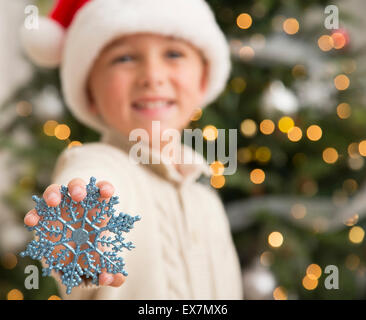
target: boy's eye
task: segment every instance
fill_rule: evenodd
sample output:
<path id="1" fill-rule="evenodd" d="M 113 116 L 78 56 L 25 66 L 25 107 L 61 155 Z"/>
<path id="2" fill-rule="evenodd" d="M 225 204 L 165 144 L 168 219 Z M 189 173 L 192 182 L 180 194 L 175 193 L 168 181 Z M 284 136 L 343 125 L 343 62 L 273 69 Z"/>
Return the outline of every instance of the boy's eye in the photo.
<path id="1" fill-rule="evenodd" d="M 119 58 L 114 59 L 112 63 L 114 64 L 117 63 L 122 63 L 127 62 L 133 59 L 134 58 L 130 55 L 125 55 L 121 56 L 117 57 Z"/>
<path id="2" fill-rule="evenodd" d="M 168 56 L 174 58 L 183 57 L 183 54 L 177 51 L 172 50 L 168 52 Z"/>

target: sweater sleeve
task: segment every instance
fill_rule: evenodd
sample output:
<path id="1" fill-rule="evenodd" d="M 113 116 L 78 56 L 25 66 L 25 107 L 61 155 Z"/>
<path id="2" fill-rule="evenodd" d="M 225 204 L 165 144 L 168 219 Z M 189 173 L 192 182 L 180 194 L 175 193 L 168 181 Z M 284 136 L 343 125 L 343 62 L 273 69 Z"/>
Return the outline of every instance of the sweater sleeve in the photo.
<path id="1" fill-rule="evenodd" d="M 61 185 L 67 186 L 70 181 L 75 178 L 82 178 L 87 185 L 91 176 L 95 177 L 97 182 L 102 180 L 110 182 L 115 188 L 115 195 L 119 197 L 119 203 L 116 207 L 116 212 L 120 212 L 117 207 L 122 203 L 126 204 L 129 198 L 128 193 L 129 188 L 126 187 L 121 191 L 121 176 L 113 173 L 116 168 L 116 156 L 109 148 L 97 143 L 91 143 L 69 149 L 65 149 L 60 155 L 56 163 L 51 179 L 51 183 Z M 102 287 L 97 286 L 90 283 L 84 282 L 78 287 L 74 287 L 69 295 L 66 294 L 66 287 L 62 284 L 61 279 L 59 274 L 51 273 L 56 280 L 62 299 L 92 299 Z M 128 186 L 128 171 L 123 177 L 123 185 Z M 119 170 L 121 172 L 125 170 Z"/>

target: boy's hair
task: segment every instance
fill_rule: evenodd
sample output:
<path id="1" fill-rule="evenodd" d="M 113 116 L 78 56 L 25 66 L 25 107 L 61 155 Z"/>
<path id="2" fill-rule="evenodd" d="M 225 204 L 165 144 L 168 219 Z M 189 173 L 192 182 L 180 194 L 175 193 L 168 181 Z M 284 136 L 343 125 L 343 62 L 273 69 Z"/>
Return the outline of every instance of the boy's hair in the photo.
<path id="1" fill-rule="evenodd" d="M 73 114 L 78 120 L 101 133 L 108 130 L 97 115 L 90 113 L 88 97 L 86 86 L 90 70 L 101 51 L 106 45 L 115 39 L 124 35 L 142 32 L 152 33 L 178 37 L 187 41 L 202 51 L 208 66 L 207 91 L 201 106 L 202 108 L 213 102 L 224 89 L 231 70 L 230 47 L 225 37 L 217 23 L 213 12 L 207 3 L 203 0 L 58 0 L 54 9 L 48 18 L 40 18 L 38 30 L 30 30 L 23 28 L 22 36 L 26 51 L 35 62 L 44 66 L 55 67 L 60 65 L 61 71 L 62 90 L 68 107 Z"/>

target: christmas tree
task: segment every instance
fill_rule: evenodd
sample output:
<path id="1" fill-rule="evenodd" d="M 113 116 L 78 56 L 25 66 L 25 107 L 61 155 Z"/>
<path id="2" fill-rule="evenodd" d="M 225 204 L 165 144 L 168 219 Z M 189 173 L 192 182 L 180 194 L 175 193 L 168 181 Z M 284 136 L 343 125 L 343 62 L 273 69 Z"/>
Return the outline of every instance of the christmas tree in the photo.
<path id="1" fill-rule="evenodd" d="M 217 167 L 224 166 L 219 161 L 212 164 L 215 173 L 210 182 L 219 192 L 226 206 L 243 270 L 245 299 L 360 299 L 366 298 L 365 252 L 364 237 L 366 204 L 362 202 L 365 176 L 364 165 L 366 153 L 366 111 L 363 104 L 361 75 L 363 71 L 356 61 L 363 52 L 354 48 L 348 30 L 343 26 L 344 22 L 353 23 L 353 17 L 333 6 L 326 11 L 329 1 L 286 1 L 260 0 L 241 3 L 231 0 L 209 0 L 218 21 L 230 41 L 233 64 L 232 73 L 226 89 L 217 101 L 203 111 L 199 109 L 192 119 L 191 128 L 201 128 L 207 141 L 214 141 L 216 129 L 238 129 L 238 170 L 232 175 L 221 175 Z M 15 214 L 21 227 L 24 214 L 32 208 L 31 194 L 42 194 L 50 182 L 50 176 L 57 158 L 63 149 L 99 140 L 99 135 L 75 120 L 67 110 L 61 94 L 58 70 L 52 71 L 34 68 L 33 78 L 27 85 L 19 89 L 3 107 L 2 113 L 15 111 L 16 115 L 3 126 L 4 133 L 0 137 L 0 147 L 12 152 L 9 167 L 21 162 L 17 183 L 10 187 L 3 201 Z M 53 279 L 40 277 L 40 290 L 24 290 L 25 266 L 35 264 L 33 260 L 17 259 L 16 254 L 1 247 L 0 284 L 0 298 L 48 299 L 57 297 L 58 293 Z M 36 3 L 44 14 L 52 5 L 45 0 Z"/>

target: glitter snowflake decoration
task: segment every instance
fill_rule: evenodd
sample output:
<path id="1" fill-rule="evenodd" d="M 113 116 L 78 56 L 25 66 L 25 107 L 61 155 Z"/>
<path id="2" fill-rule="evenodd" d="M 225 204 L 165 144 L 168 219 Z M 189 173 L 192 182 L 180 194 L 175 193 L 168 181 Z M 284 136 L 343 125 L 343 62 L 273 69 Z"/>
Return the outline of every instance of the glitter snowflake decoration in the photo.
<path id="1" fill-rule="evenodd" d="M 130 250 L 136 247 L 130 242 L 123 242 L 122 232 L 129 232 L 134 226 L 134 222 L 141 220 L 140 216 L 132 217 L 126 213 L 114 214 L 113 206 L 118 203 L 118 196 L 111 197 L 109 201 L 99 201 L 100 193 L 99 189 L 95 184 L 96 179 L 92 176 L 89 183 L 86 187 L 87 195 L 82 201 L 78 202 L 72 200 L 68 192 L 68 188 L 62 185 L 60 191 L 63 198 L 57 207 L 51 207 L 46 204 L 45 200 L 34 195 L 32 199 L 37 203 L 35 208 L 40 218 L 38 224 L 32 227 L 26 226 L 29 231 L 35 231 L 35 239 L 28 243 L 26 250 L 19 254 L 23 257 L 28 256 L 39 261 L 44 258 L 47 267 L 43 268 L 43 276 L 50 276 L 52 270 L 60 272 L 62 282 L 67 288 L 67 294 L 71 293 L 72 288 L 81 285 L 83 277 L 90 278 L 93 284 L 99 285 L 99 275 L 104 267 L 108 273 L 128 275 L 124 268 L 123 258 L 116 255 L 124 248 Z M 105 226 L 99 225 L 107 216 L 109 220 Z M 89 211 L 96 208 L 94 215 L 88 215 Z M 61 208 L 65 208 L 66 216 L 61 214 Z M 55 250 L 56 246 L 61 249 Z M 104 235 L 108 231 L 108 236 Z M 111 247 L 111 250 L 105 249 Z"/>

